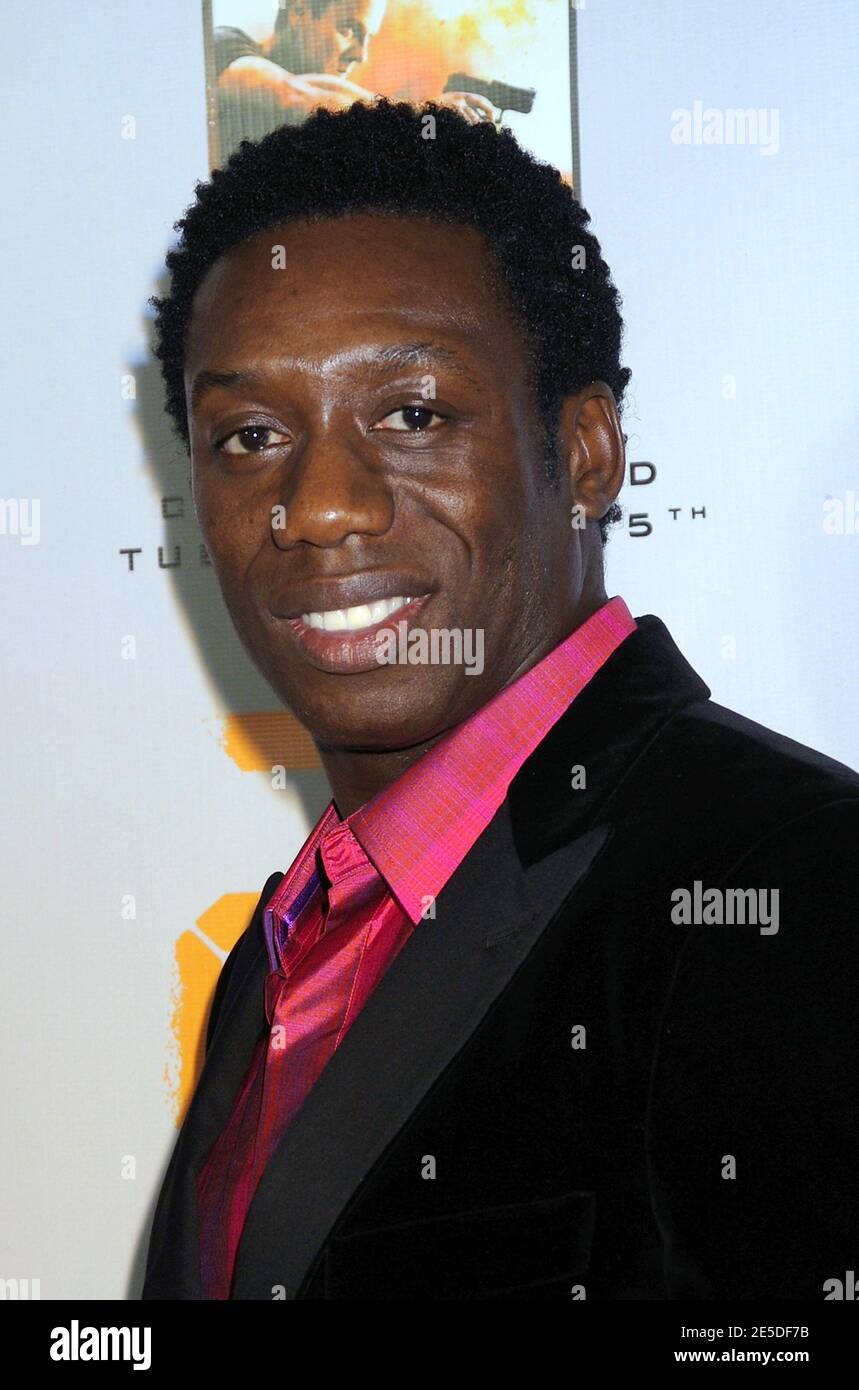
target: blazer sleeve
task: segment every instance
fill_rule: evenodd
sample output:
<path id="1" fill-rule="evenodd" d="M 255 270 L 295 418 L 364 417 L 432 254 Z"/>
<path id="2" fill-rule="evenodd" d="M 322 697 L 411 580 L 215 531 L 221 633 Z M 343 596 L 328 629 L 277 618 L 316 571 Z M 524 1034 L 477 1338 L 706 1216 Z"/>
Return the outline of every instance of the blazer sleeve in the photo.
<path id="1" fill-rule="evenodd" d="M 859 798 L 826 803 L 763 836 L 723 878 L 720 888 L 769 889 L 770 924 L 703 925 L 689 926 L 661 1024 L 652 1073 L 647 1128 L 648 1164 L 652 1205 L 665 1245 L 665 1271 L 669 1298 L 826 1300 L 855 1266 L 859 1244 L 859 1122 L 859 1052 L 856 1025 L 859 978 L 855 872 L 859 842 Z"/>

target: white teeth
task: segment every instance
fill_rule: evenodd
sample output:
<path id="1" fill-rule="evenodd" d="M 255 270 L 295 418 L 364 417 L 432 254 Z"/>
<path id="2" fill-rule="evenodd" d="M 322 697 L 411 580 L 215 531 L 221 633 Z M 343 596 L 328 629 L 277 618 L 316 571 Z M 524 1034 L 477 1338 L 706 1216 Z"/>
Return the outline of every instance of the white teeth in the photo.
<path id="1" fill-rule="evenodd" d="M 375 625 L 412 601 L 410 596 L 398 596 L 376 601 L 370 604 L 361 604 L 344 609 L 305 613 L 301 615 L 302 622 L 309 626 L 326 631 L 355 631 Z"/>

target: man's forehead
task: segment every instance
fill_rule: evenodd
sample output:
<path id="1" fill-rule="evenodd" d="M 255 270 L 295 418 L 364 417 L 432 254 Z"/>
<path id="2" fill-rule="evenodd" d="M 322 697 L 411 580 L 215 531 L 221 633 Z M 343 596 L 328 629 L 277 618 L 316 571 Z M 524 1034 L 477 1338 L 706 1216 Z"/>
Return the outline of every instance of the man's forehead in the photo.
<path id="1" fill-rule="evenodd" d="M 233 334 L 300 333 L 310 339 L 328 334 L 333 326 L 347 333 L 356 321 L 371 322 L 393 341 L 404 338 L 404 324 L 409 324 L 412 337 L 431 336 L 430 329 L 445 326 L 467 339 L 502 329 L 506 309 L 487 271 L 485 240 L 476 229 L 417 219 L 354 217 L 287 223 L 262 231 L 226 252 L 207 273 L 195 296 L 189 336 L 189 352 L 200 333 L 208 340 L 213 331 L 221 332 L 228 321 Z"/>
<path id="2" fill-rule="evenodd" d="M 487 384 L 485 375 L 480 374 L 480 363 L 473 360 L 471 354 L 459 351 L 445 344 L 431 341 L 409 342 L 365 342 L 312 355 L 276 353 L 270 357 L 256 353 L 251 355 L 240 370 L 233 368 L 206 367 L 198 371 L 190 366 L 186 374 L 189 407 L 193 412 L 207 393 L 218 388 L 235 389 L 268 387 L 285 372 L 327 378 L 360 370 L 363 376 L 385 378 L 402 371 L 414 369 L 431 374 L 440 371 L 453 375 L 477 390 L 484 390 Z M 230 355 L 232 360 L 245 357 L 240 344 L 232 344 Z"/>
<path id="3" fill-rule="evenodd" d="M 211 269 L 218 272 L 262 273 L 270 269 L 299 271 L 304 267 L 327 263 L 333 252 L 348 261 L 353 271 L 358 257 L 364 260 L 367 268 L 390 274 L 398 261 L 428 264 L 440 258 L 454 263 L 458 274 L 483 268 L 492 255 L 483 234 L 477 227 L 436 218 L 423 214 L 369 209 L 326 216 L 301 216 L 261 229 L 223 252 Z M 380 263 L 379 250 L 381 244 L 390 260 Z"/>

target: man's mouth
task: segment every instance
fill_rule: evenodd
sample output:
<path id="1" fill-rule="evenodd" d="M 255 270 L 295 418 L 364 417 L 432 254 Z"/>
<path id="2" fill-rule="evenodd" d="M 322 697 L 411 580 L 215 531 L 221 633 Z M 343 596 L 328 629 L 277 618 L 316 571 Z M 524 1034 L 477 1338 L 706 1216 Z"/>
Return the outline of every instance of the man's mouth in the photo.
<path id="1" fill-rule="evenodd" d="M 393 632 L 404 638 L 431 597 L 431 592 L 416 597 L 398 596 L 344 609 L 306 612 L 299 617 L 284 620 L 302 654 L 311 665 L 324 672 L 345 674 L 379 670 L 386 664 L 380 657 L 379 633 Z"/>
<path id="2" fill-rule="evenodd" d="M 320 612 L 316 611 L 301 614 L 300 619 L 305 625 L 328 632 L 351 631 L 361 631 L 379 624 L 402 608 L 414 601 L 414 596 L 397 596 L 387 599 L 381 599 L 372 603 L 361 604 L 343 609 L 337 609 Z"/>

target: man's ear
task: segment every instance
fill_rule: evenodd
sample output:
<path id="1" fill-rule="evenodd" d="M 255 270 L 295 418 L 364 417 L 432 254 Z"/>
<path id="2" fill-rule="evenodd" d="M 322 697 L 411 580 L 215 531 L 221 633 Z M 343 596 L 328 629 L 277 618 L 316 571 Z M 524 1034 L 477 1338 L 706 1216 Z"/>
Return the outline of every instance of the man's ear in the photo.
<path id="1" fill-rule="evenodd" d="M 592 382 L 576 394 L 566 397 L 560 411 L 558 436 L 567 466 L 573 502 L 581 507 L 588 521 L 597 521 L 605 515 L 621 490 L 625 474 L 625 446 L 615 397 L 610 387 L 603 381 Z"/>

